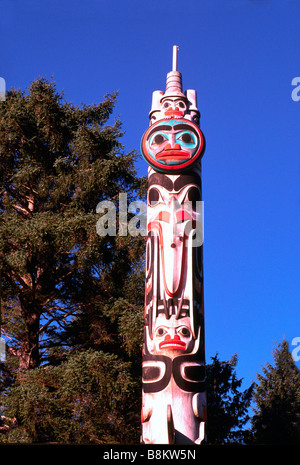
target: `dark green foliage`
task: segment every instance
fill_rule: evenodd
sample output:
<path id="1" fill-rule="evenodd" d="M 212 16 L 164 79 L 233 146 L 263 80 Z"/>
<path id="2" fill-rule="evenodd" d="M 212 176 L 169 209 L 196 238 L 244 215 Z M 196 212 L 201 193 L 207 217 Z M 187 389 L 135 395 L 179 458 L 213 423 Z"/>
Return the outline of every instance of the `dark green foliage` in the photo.
<path id="1" fill-rule="evenodd" d="M 68 357 L 67 361 L 56 367 L 47 366 L 19 373 L 15 386 L 11 389 L 10 394 L 4 401 L 6 408 L 6 415 L 10 420 L 10 428 L 2 438 L 3 443 L 19 442 L 62 443 L 130 444 L 138 441 L 139 421 L 139 392 L 140 386 L 133 380 L 130 363 L 123 362 L 115 356 L 91 350 L 74 354 Z"/>
<path id="2" fill-rule="evenodd" d="M 237 363 L 237 355 L 233 356 L 229 361 L 220 361 L 217 355 L 212 358 L 212 363 L 206 366 L 207 378 L 207 408 L 208 412 L 207 433 L 207 444 L 214 444 L 243 443 L 245 438 L 246 433 L 243 429 L 249 418 L 248 414 L 253 388 L 252 384 L 249 388 L 242 392 L 240 390 L 242 379 L 238 379 L 235 372 L 235 367 Z"/>
<path id="3" fill-rule="evenodd" d="M 99 320 L 103 324 L 102 307 L 112 298 L 123 297 L 123 287 L 129 278 L 133 266 L 138 267 L 143 253 L 143 238 L 100 236 L 96 233 L 96 207 L 99 201 L 106 199 L 117 201 L 120 192 L 127 192 L 129 202 L 135 198 L 142 183 L 137 177 L 134 168 L 135 153 L 125 154 L 119 140 L 122 134 L 119 120 L 112 125 L 107 124 L 113 109 L 116 94 L 107 95 L 102 103 L 77 107 L 65 102 L 62 95 L 56 92 L 54 83 L 39 78 L 31 84 L 27 93 L 20 91 L 10 91 L 6 101 L 0 104 L 0 266 L 2 270 L 3 328 L 9 338 L 9 352 L 18 357 L 20 369 L 32 368 L 51 358 L 50 347 L 61 342 L 61 331 L 73 315 L 100 312 Z"/>
<path id="4" fill-rule="evenodd" d="M 95 230 L 99 216 L 96 212 L 97 204 L 103 200 L 112 200 L 117 206 L 119 193 L 126 192 L 128 203 L 145 194 L 145 180 L 137 178 L 134 166 L 137 153 L 125 153 L 119 140 L 122 135 L 120 120 L 109 123 L 117 94 L 107 94 L 102 103 L 78 107 L 65 102 L 62 94 L 57 93 L 54 82 L 38 79 L 32 83 L 26 92 L 11 90 L 0 106 L 0 207 L 1 329 L 7 340 L 7 360 L 0 368 L 0 442 L 129 442 L 139 441 L 141 341 L 144 290 L 141 278 L 143 265 L 144 238 L 140 236 L 99 236 Z"/>
<path id="5" fill-rule="evenodd" d="M 255 413 L 252 419 L 252 442 L 260 444 L 296 444 L 300 445 L 300 372 L 294 362 L 290 353 L 287 341 L 283 341 L 277 345 L 273 353 L 274 365 L 267 363 L 262 375 L 258 374 L 258 383 L 255 384 L 254 399 L 256 404 Z"/>

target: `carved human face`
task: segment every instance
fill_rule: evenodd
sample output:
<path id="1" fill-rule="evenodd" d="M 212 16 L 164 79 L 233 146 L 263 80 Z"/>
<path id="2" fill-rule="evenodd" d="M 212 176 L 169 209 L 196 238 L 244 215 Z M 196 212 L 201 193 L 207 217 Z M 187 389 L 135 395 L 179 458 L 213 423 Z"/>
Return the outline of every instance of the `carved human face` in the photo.
<path id="1" fill-rule="evenodd" d="M 204 138 L 198 126 L 190 121 L 183 119 L 165 119 L 159 121 L 148 128 L 143 137 L 141 147 L 143 156 L 150 165 L 155 169 L 159 171 L 175 173 L 179 170 L 187 168 L 199 158 L 202 152 L 204 145 Z"/>
<path id="2" fill-rule="evenodd" d="M 162 110 L 161 110 L 165 118 L 179 118 L 184 116 L 187 110 L 187 104 L 185 100 L 185 99 L 178 97 L 168 97 L 163 99 L 161 104 Z"/>
<path id="3" fill-rule="evenodd" d="M 194 345 L 194 342 L 190 325 L 190 318 L 186 317 L 177 319 L 173 316 L 167 320 L 164 315 L 159 315 L 156 321 L 153 334 L 153 351 L 157 354 L 166 354 L 171 352 L 182 353 L 186 353 L 191 351 Z"/>

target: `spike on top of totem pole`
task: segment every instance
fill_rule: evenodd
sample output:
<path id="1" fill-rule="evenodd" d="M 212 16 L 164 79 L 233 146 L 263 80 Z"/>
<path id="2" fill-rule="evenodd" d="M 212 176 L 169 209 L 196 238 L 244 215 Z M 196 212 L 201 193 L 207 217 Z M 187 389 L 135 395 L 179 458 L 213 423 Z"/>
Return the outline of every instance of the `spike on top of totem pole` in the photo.
<path id="1" fill-rule="evenodd" d="M 182 75 L 177 69 L 177 55 L 179 47 L 175 45 L 173 49 L 172 71 L 167 74 L 166 91 L 164 92 L 160 90 L 154 91 L 152 97 L 152 103 L 151 110 L 149 114 L 150 122 L 151 125 L 160 119 L 181 118 L 189 119 L 199 126 L 200 113 L 197 107 L 197 95 L 195 90 L 189 89 L 183 93 L 182 84 Z"/>
<path id="2" fill-rule="evenodd" d="M 199 127 L 200 115 L 197 105 L 197 95 L 195 90 L 189 89 L 183 92 L 182 87 L 182 75 L 177 69 L 177 58 L 178 46 L 173 46 L 173 55 L 172 70 L 167 74 L 166 87 L 165 92 L 158 90 L 153 92 L 151 109 L 149 114 L 150 122 L 150 126 L 143 136 L 141 147 L 142 154 L 148 164 L 157 171 L 175 174 L 189 167 L 202 157 L 204 150 L 205 142 L 204 137 Z"/>

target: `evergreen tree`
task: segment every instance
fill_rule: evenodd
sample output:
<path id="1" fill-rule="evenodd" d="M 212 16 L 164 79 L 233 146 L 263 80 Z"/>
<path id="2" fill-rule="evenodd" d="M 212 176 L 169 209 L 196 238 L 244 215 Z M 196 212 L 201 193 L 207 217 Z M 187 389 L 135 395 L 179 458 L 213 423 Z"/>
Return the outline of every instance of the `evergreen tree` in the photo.
<path id="1" fill-rule="evenodd" d="M 116 94 L 107 95 L 102 103 L 77 107 L 64 101 L 62 94 L 57 93 L 54 83 L 43 79 L 38 79 L 32 83 L 26 92 L 13 90 L 8 93 L 6 101 L 0 104 L 0 265 L 2 272 L 2 327 L 7 337 L 9 353 L 17 356 L 20 369 L 35 368 L 42 362 L 58 356 L 62 343 L 59 334 L 75 315 L 86 313 L 107 304 L 110 299 L 122 297 L 122 289 L 129 277 L 133 266 L 138 266 L 143 248 L 141 238 L 110 236 L 100 237 L 96 232 L 96 206 L 100 200 L 118 201 L 119 192 L 127 192 L 129 202 L 134 199 L 141 184 L 134 170 L 135 153 L 125 154 L 119 139 L 121 135 L 120 121 L 116 120 L 112 126 L 107 123 L 113 109 Z M 103 341 L 106 337 L 105 316 L 100 315 L 97 323 Z"/>
<path id="2" fill-rule="evenodd" d="M 284 341 L 278 344 L 273 353 L 274 365 L 267 363 L 263 370 L 263 374 L 257 374 L 259 383 L 255 383 L 254 399 L 256 404 L 255 413 L 252 419 L 252 442 L 259 444 L 300 444 L 300 372 L 294 362 L 289 350 L 288 341 Z"/>
<path id="3" fill-rule="evenodd" d="M 119 139 L 122 134 L 119 120 L 108 124 L 117 94 L 106 95 L 102 103 L 78 107 L 65 102 L 62 94 L 56 93 L 55 84 L 39 78 L 25 92 L 12 90 L 0 107 L 0 247 L 2 330 L 7 342 L 7 358 L 0 368 L 0 442 L 137 442 L 139 434 L 141 345 L 143 323 L 143 272 L 144 238 L 120 235 L 99 236 L 96 231 L 96 207 L 101 200 L 113 201 L 117 207 L 120 193 L 126 192 L 128 203 L 145 193 L 143 179 L 138 179 L 134 167 L 136 153 L 125 154 Z"/>
<path id="4" fill-rule="evenodd" d="M 217 355 L 212 358 L 212 363 L 206 366 L 207 392 L 207 410 L 208 414 L 207 429 L 207 444 L 214 444 L 244 443 L 248 433 L 242 429 L 249 419 L 248 412 L 252 396 L 253 389 L 253 385 L 241 392 L 240 389 L 242 383 L 242 379 L 238 379 L 235 370 L 237 363 L 237 356 L 235 355 L 228 361 L 220 361 Z"/>
<path id="5" fill-rule="evenodd" d="M 90 349 L 84 352 L 74 353 L 58 366 L 44 366 L 18 373 L 17 381 L 8 396 L 4 397 L 5 416 L 2 417 L 3 427 L 0 423 L 0 443 L 60 443 L 127 444 L 138 443 L 139 439 L 140 423 L 139 406 L 140 387 L 131 374 L 131 367 L 129 362 L 124 362 L 114 355 Z"/>

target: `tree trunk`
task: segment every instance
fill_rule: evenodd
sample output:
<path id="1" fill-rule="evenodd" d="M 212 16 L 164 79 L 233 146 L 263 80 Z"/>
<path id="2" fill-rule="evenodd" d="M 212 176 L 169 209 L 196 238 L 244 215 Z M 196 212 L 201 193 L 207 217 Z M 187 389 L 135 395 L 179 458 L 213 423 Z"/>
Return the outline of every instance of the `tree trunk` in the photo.
<path id="1" fill-rule="evenodd" d="M 21 345 L 17 351 L 17 355 L 19 358 L 19 368 L 22 370 L 26 370 L 37 367 L 39 364 L 39 333 L 41 309 L 39 305 L 35 300 L 31 293 L 19 295 L 21 306 L 21 311 L 25 324 L 25 330 L 21 339 Z"/>

